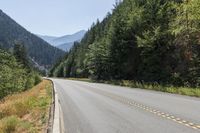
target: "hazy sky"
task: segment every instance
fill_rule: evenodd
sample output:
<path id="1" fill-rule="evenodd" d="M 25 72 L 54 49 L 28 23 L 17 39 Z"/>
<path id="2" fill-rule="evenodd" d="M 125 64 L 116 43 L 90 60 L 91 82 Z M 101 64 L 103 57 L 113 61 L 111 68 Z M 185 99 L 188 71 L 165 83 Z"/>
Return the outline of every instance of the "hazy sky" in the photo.
<path id="1" fill-rule="evenodd" d="M 95 20 L 96 21 L 98 17 L 101 21 L 105 17 L 108 11 L 111 11 L 115 2 L 115 0 L 0 0 L 0 7 L 3 11 L 28 30 L 36 34 L 46 35 L 61 36 L 67 34 L 71 34 L 75 32 L 83 29 L 87 30 Z"/>

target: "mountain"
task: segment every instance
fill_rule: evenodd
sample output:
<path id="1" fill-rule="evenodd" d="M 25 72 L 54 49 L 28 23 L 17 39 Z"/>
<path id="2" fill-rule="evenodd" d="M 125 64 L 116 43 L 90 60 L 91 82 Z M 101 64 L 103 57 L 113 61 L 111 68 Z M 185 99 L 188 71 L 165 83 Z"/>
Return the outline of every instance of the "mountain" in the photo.
<path id="1" fill-rule="evenodd" d="M 56 60 L 61 57 L 65 54 L 65 52 L 57 48 L 52 46 L 45 41 L 35 35 L 31 33 L 21 26 L 11 18 L 4 13 L 4 12 L 0 10 L 0 48 L 8 50 L 12 50 L 16 42 L 24 44 L 27 50 L 28 54 L 29 57 L 35 61 L 41 66 L 50 66 L 55 63 Z"/>
<path id="2" fill-rule="evenodd" d="M 45 36 L 41 35 L 36 35 L 39 37 L 44 40 L 50 44 L 54 39 L 59 38 L 57 37 L 51 36 L 47 36 L 43 35 Z M 53 44 L 53 46 L 54 46 L 54 45 Z"/>
<path id="3" fill-rule="evenodd" d="M 65 43 L 58 46 L 56 47 L 63 50 L 68 51 L 73 47 L 74 43 L 75 42 L 68 42 L 70 43 Z"/>
<path id="4" fill-rule="evenodd" d="M 47 36 L 39 35 L 37 35 L 41 38 L 52 45 L 53 46 L 54 46 L 62 50 L 67 51 L 72 47 L 74 42 L 80 42 L 81 40 L 84 36 L 86 32 L 85 30 L 81 30 L 81 31 L 75 33 L 71 35 L 66 35 L 59 37 Z"/>
<path id="5" fill-rule="evenodd" d="M 72 42 L 81 40 L 83 37 L 86 31 L 82 30 L 76 33 L 71 35 L 67 35 L 54 39 L 53 42 L 56 46 L 63 44 Z"/>

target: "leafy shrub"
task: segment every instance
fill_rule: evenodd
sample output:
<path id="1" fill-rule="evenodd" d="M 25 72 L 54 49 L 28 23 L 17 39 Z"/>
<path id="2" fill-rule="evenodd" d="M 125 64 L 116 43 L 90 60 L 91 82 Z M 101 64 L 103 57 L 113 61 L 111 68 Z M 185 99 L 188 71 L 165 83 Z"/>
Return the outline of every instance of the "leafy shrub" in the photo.
<path id="1" fill-rule="evenodd" d="M 33 73 L 30 73 L 27 77 L 26 85 L 25 89 L 27 89 L 32 88 L 35 84 L 35 79 Z"/>
<path id="2" fill-rule="evenodd" d="M 35 74 L 35 84 L 34 82 L 35 85 L 39 84 L 42 80 L 40 76 L 37 74 Z"/>

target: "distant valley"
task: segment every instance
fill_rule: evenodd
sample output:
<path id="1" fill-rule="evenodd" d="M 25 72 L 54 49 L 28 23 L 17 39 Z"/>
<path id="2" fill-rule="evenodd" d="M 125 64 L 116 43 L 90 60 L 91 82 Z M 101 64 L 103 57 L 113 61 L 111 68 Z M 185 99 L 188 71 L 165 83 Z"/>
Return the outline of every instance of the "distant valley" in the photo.
<path id="1" fill-rule="evenodd" d="M 65 51 L 69 51 L 72 46 L 73 46 L 74 42 L 80 42 L 81 40 L 84 36 L 86 32 L 85 30 L 80 30 L 82 31 L 79 31 L 71 35 L 66 35 L 59 37 L 52 36 L 40 35 L 36 35 L 39 37 L 53 46 L 54 46 L 60 49 Z"/>

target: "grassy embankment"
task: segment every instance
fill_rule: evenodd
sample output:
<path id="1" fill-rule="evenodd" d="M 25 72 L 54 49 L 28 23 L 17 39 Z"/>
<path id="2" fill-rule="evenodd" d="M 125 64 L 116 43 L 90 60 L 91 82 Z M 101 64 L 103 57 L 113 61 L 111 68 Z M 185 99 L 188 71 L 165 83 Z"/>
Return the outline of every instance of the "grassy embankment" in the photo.
<path id="1" fill-rule="evenodd" d="M 46 129 L 48 121 L 49 115 L 49 110 L 52 100 L 52 84 L 51 82 L 47 80 L 43 80 L 41 83 L 29 90 L 25 92 L 6 97 L 0 103 L 0 133 L 37 133 L 44 132 Z"/>
<path id="2" fill-rule="evenodd" d="M 143 89 L 159 91 L 164 92 L 175 94 L 185 95 L 187 96 L 200 97 L 200 88 L 181 87 L 168 86 L 164 86 L 160 85 L 157 83 L 144 83 L 132 81 L 126 80 L 115 81 L 117 80 L 109 81 L 95 81 L 90 79 L 84 78 L 67 78 L 71 80 L 76 80 L 88 82 L 107 83 L 106 84 L 118 85 L 128 87 L 135 88 L 139 88 Z"/>

